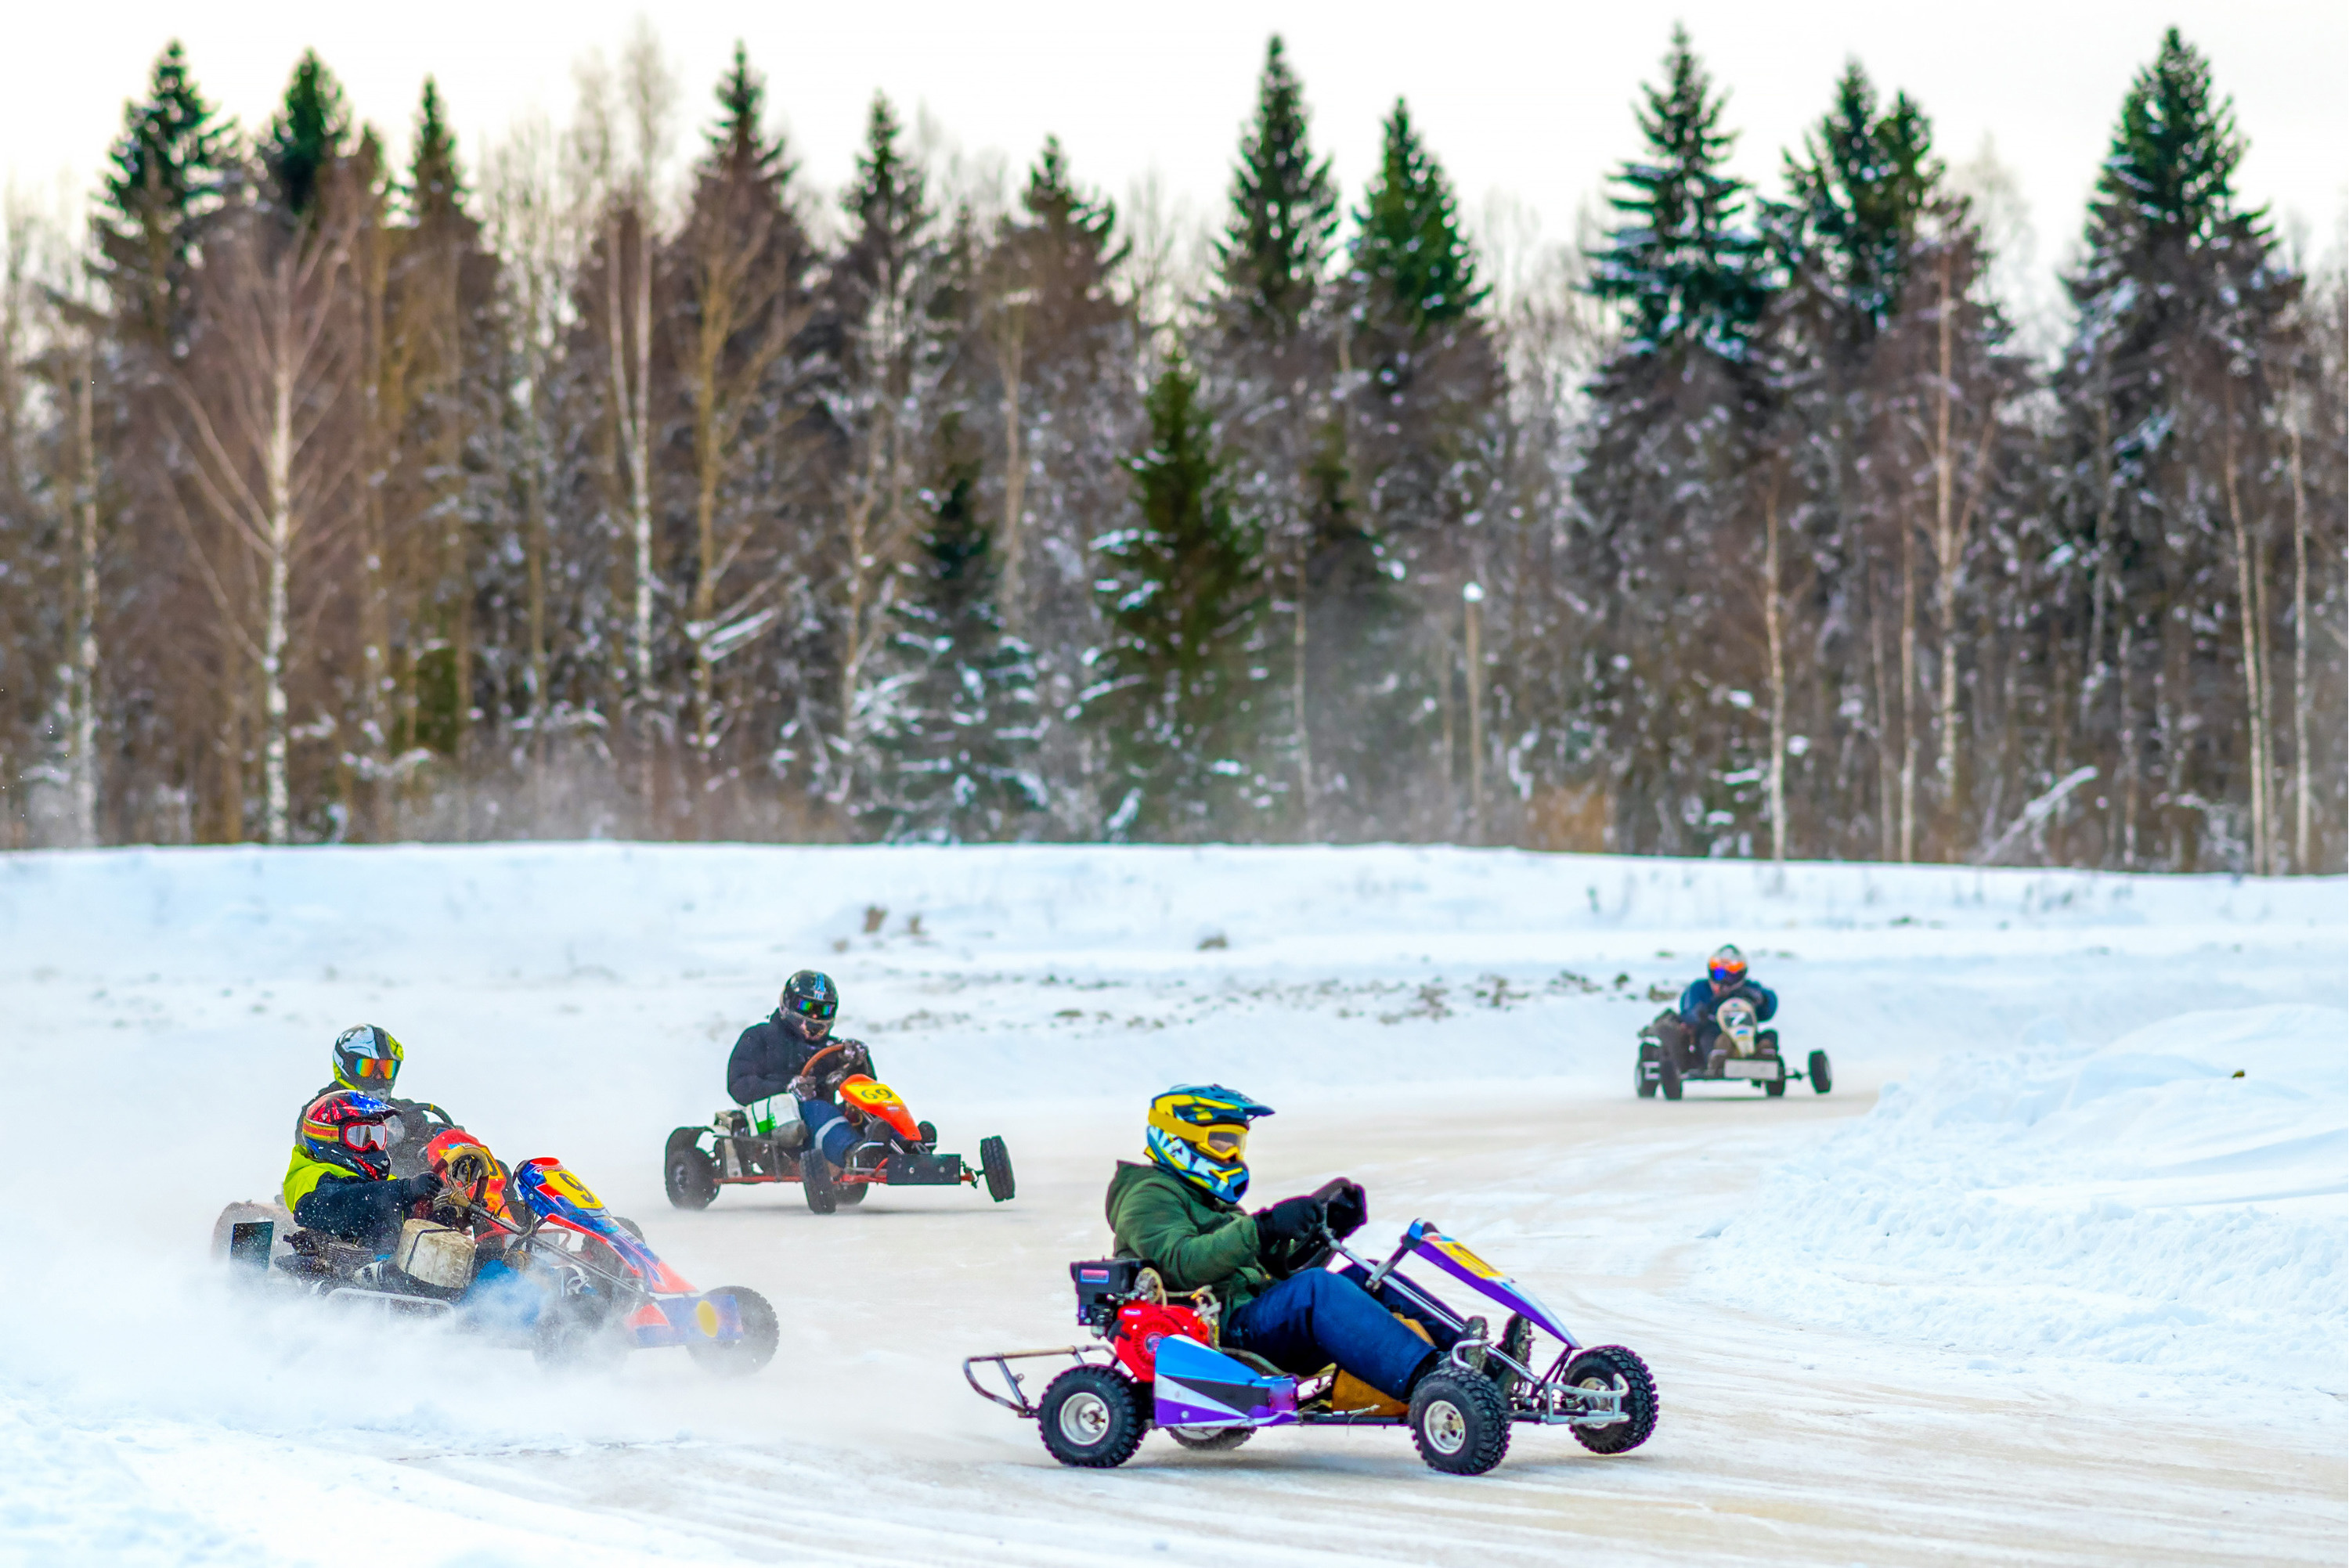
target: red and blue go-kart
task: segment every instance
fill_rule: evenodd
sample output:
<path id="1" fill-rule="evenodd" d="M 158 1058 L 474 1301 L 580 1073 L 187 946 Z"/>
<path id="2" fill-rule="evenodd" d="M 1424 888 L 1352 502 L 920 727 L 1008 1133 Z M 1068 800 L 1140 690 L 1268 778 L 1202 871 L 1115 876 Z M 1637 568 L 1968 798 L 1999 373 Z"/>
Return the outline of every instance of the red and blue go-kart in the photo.
<path id="1" fill-rule="evenodd" d="M 1413 1221 L 1391 1255 L 1373 1267 L 1324 1231 L 1324 1253 L 1367 1269 L 1371 1287 L 1388 1286 L 1408 1302 L 1413 1315 L 1464 1335 L 1444 1364 L 1420 1380 L 1405 1408 L 1334 1369 L 1301 1378 L 1216 1342 L 1217 1308 L 1209 1291 L 1172 1300 L 1155 1272 L 1135 1258 L 1071 1264 L 1080 1318 L 1104 1343 L 974 1357 L 964 1361 L 965 1377 L 977 1393 L 1038 1423 L 1045 1448 L 1064 1465 L 1102 1469 L 1124 1463 L 1154 1425 L 1190 1449 L 1229 1449 L 1267 1427 L 1409 1427 L 1421 1457 L 1433 1469 L 1457 1474 L 1483 1474 L 1502 1461 L 1515 1424 L 1564 1425 L 1594 1453 L 1619 1454 L 1639 1447 L 1652 1432 L 1659 1408 L 1655 1384 L 1641 1357 L 1619 1345 L 1586 1347 L 1529 1292 L 1424 1221 Z M 1464 1285 L 1511 1315 L 1499 1343 L 1474 1332 L 1471 1320 L 1441 1303 L 1430 1284 L 1400 1272 L 1405 1264 L 1421 1264 L 1449 1284 Z M 1077 1359 L 1030 1402 L 1012 1361 L 1058 1356 Z M 1533 1360 L 1537 1330 L 1562 1346 L 1545 1369 Z M 1009 1397 L 982 1385 L 977 1368 L 992 1366 Z"/>
<path id="2" fill-rule="evenodd" d="M 777 1349 L 780 1326 L 763 1295 L 743 1285 L 700 1291 L 655 1254 L 633 1222 L 611 1213 L 576 1176 L 554 1157 L 533 1158 L 506 1171 L 460 1130 L 450 1148 L 437 1139 L 435 1166 L 450 1183 L 426 1218 L 409 1218 L 390 1254 L 292 1225 L 283 1208 L 232 1204 L 216 1227 L 216 1247 L 244 1278 L 350 1307 L 444 1321 L 497 1340 L 528 1345 L 543 1364 L 593 1362 L 632 1350 L 683 1346 L 700 1366 L 723 1375 L 749 1374 L 767 1365 Z"/>

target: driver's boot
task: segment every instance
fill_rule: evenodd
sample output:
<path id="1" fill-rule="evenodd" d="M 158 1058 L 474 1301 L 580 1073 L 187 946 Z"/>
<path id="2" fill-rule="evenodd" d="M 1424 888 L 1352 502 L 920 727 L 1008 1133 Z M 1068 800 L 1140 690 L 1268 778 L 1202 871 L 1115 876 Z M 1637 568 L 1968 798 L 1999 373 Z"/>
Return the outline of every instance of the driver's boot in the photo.
<path id="1" fill-rule="evenodd" d="M 1729 1053 L 1723 1048 L 1716 1047 L 1710 1054 L 1706 1068 L 1707 1076 L 1718 1077 L 1724 1071 Z"/>

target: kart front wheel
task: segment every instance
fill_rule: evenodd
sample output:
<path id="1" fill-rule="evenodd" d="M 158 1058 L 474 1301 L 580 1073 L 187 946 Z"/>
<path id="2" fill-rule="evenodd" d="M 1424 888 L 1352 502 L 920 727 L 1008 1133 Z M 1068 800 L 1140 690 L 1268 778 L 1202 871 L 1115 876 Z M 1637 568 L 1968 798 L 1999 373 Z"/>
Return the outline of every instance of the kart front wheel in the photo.
<path id="1" fill-rule="evenodd" d="M 826 1159 L 820 1150 L 812 1148 L 802 1152 L 799 1161 L 801 1182 L 808 1209 L 819 1215 L 828 1215 L 836 1212 L 840 1200 L 841 1189 Z"/>
<path id="2" fill-rule="evenodd" d="M 1812 1051 L 1808 1058 L 1808 1079 L 1816 1094 L 1824 1095 L 1831 1091 L 1832 1085 L 1831 1063 L 1826 1051 Z"/>
<path id="3" fill-rule="evenodd" d="M 1057 1461 L 1079 1468 L 1114 1468 L 1132 1457 L 1145 1430 L 1134 1384 L 1122 1371 L 1089 1364 L 1061 1373 L 1047 1388 L 1037 1411 L 1042 1442 Z"/>
<path id="4" fill-rule="evenodd" d="M 1412 1395 L 1408 1418 L 1415 1446 L 1426 1465 L 1444 1472 L 1466 1475 L 1483 1474 L 1498 1465 L 1507 1449 L 1510 1434 L 1506 1399 L 1492 1381 L 1483 1376 L 1439 1370 L 1423 1378 Z"/>
<path id="5" fill-rule="evenodd" d="M 721 1376 L 740 1377 L 758 1371 L 771 1360 L 779 1345 L 779 1322 L 775 1311 L 762 1295 L 747 1287 L 734 1286 L 706 1293 L 707 1297 L 731 1296 L 740 1321 L 741 1337 L 724 1341 L 702 1337 L 688 1339 L 687 1347 L 694 1361 L 704 1369 Z"/>
<path id="6" fill-rule="evenodd" d="M 1762 1085 L 1766 1095 L 1772 1098 L 1782 1098 L 1785 1094 L 1788 1081 L 1785 1075 L 1785 1066 L 1780 1063 L 1780 1076 L 1775 1079 L 1765 1081 Z"/>
<path id="7" fill-rule="evenodd" d="M 1003 1202 L 1014 1197 L 1016 1190 L 1013 1171 L 1003 1138 L 991 1136 L 981 1140 L 979 1146 L 980 1164 L 989 1196 L 996 1202 Z"/>
<path id="8" fill-rule="evenodd" d="M 1635 1087 L 1638 1097 L 1643 1099 L 1653 1099 L 1657 1090 L 1657 1078 L 1650 1072 L 1651 1065 L 1659 1059 L 1659 1053 L 1654 1046 L 1641 1046 L 1635 1067 Z"/>
<path id="9" fill-rule="evenodd" d="M 1587 1449 L 1599 1454 L 1618 1454 L 1638 1447 L 1653 1432 L 1660 1403 L 1652 1377 L 1641 1357 L 1625 1346 L 1609 1346 L 1585 1350 L 1569 1362 L 1564 1378 L 1568 1388 L 1617 1391 L 1625 1421 L 1602 1427 L 1572 1426 L 1573 1436 Z"/>
<path id="10" fill-rule="evenodd" d="M 1667 1100 L 1679 1101 L 1682 1097 L 1682 1078 L 1676 1053 L 1666 1047 L 1659 1052 L 1657 1087 Z"/>
<path id="11" fill-rule="evenodd" d="M 1201 1452 L 1221 1452 L 1235 1449 L 1247 1442 L 1254 1434 L 1256 1429 L 1247 1426 L 1222 1427 L 1169 1427 L 1164 1429 L 1171 1438 L 1186 1449 Z"/>
<path id="12" fill-rule="evenodd" d="M 664 1177 L 667 1194 L 674 1208 L 695 1211 L 706 1208 L 716 1196 L 718 1184 L 715 1163 L 698 1145 L 701 1128 L 678 1128 L 671 1133 L 664 1156 Z"/>

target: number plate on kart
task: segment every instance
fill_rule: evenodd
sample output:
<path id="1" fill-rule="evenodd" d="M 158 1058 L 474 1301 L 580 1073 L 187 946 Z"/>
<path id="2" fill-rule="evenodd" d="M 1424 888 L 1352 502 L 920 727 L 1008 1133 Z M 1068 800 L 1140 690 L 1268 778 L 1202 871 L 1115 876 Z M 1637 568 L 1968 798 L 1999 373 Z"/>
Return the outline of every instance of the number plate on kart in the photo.
<path id="1" fill-rule="evenodd" d="M 1769 1081 L 1775 1081 L 1783 1076 L 1783 1063 L 1775 1058 L 1733 1059 L 1725 1063 L 1723 1069 L 1724 1078 Z"/>

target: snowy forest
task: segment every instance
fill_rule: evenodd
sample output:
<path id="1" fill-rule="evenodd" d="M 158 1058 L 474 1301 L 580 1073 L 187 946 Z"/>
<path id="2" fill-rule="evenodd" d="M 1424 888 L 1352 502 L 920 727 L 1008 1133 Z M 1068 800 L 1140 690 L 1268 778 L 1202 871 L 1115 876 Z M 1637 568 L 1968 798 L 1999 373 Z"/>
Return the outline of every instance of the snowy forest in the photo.
<path id="1" fill-rule="evenodd" d="M 580 74 L 576 110 L 467 150 L 428 80 L 403 160 L 350 114 L 326 62 L 305 55 L 265 126 L 228 123 L 174 44 L 126 113 L 83 225 L 10 205 L 0 286 L 0 846 L 603 836 L 813 841 L 1445 841 L 1622 852 L 2292 872 L 2344 869 L 2348 331 L 2341 258 L 2302 255 L 2234 186 L 2247 136 L 2205 59 L 2176 31 L 2156 39 L 2121 103 L 2046 343 L 2020 332 L 1994 229 L 1915 102 L 1853 61 L 1764 188 L 1732 178 L 1730 98 L 1679 31 L 1630 116 L 1601 222 L 1543 268 L 1505 267 L 1467 221 L 1438 153 L 1397 101 L 1367 187 L 1345 191 L 1314 146 L 1307 89 L 1273 38 L 1221 211 L 1196 236 L 1087 183 L 1082 149 L 1052 141 L 992 180 L 876 96 L 852 181 L 814 191 L 741 49 L 708 98 L 682 91 L 649 34 Z"/>

